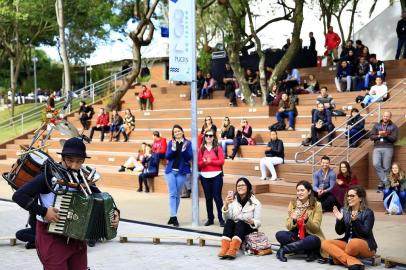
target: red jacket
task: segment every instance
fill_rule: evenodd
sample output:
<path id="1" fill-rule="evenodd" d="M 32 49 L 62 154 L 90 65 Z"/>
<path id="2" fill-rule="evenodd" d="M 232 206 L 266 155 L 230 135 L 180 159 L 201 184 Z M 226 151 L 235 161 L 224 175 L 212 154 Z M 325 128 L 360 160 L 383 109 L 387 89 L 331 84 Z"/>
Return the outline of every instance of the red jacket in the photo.
<path id="1" fill-rule="evenodd" d="M 327 48 L 327 50 L 331 50 L 338 47 L 341 41 L 341 39 L 337 33 L 333 32 L 328 32 L 325 36 L 325 45 Z"/>
<path id="2" fill-rule="evenodd" d="M 96 124 L 98 125 L 105 126 L 109 126 L 109 118 L 108 114 L 104 113 L 106 114 L 99 115 L 97 118 L 97 120 Z"/>
<path id="3" fill-rule="evenodd" d="M 148 100 L 152 103 L 154 102 L 154 98 L 152 92 L 148 87 L 147 89 L 139 93 L 139 98 L 142 99 L 150 99 Z"/>
<path id="4" fill-rule="evenodd" d="M 218 146 L 218 155 L 215 154 L 213 147 L 209 152 L 206 148 L 202 153 L 200 148 L 199 147 L 198 156 L 198 163 L 199 171 L 202 172 L 218 171 L 222 171 L 222 167 L 224 163 L 224 154 L 222 149 L 221 146 Z M 205 163 L 204 164 L 203 159 L 208 159 L 208 157 L 211 161 L 209 163 Z"/>
<path id="5" fill-rule="evenodd" d="M 165 154 L 167 150 L 167 143 L 165 138 L 162 137 L 157 140 L 154 140 L 152 147 L 152 152 L 154 153 Z"/>

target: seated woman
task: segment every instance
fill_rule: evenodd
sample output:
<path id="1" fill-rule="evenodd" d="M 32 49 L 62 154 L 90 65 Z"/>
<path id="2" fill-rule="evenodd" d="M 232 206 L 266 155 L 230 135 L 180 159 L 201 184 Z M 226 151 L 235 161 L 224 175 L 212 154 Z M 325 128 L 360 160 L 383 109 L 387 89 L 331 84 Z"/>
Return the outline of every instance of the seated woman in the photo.
<path id="1" fill-rule="evenodd" d="M 284 123 L 284 119 L 288 117 L 289 123 L 288 131 L 289 130 L 290 131 L 294 130 L 295 122 L 295 118 L 297 115 L 297 111 L 295 102 L 285 93 L 283 93 L 281 99 L 279 103 L 279 108 L 277 113 L 276 114 L 277 121 L 280 123 Z"/>
<path id="2" fill-rule="evenodd" d="M 303 252 L 307 254 L 306 262 L 310 262 L 316 260 L 319 255 L 321 243 L 325 238 L 321 229 L 322 215 L 322 208 L 320 202 L 317 201 L 312 192 L 312 186 L 309 182 L 302 180 L 296 186 L 296 200 L 290 202 L 288 209 L 287 227 L 288 231 L 280 231 L 276 233 L 276 239 L 281 244 L 276 256 L 281 262 L 287 262 L 286 253 L 298 253 Z"/>
<path id="3" fill-rule="evenodd" d="M 206 132 L 210 130 L 213 131 L 214 135 L 215 133 L 216 135 L 217 129 L 216 125 L 213 124 L 213 121 L 211 116 L 207 116 L 206 118 L 205 116 L 205 122 L 202 127 L 201 130 L 201 131 L 198 137 L 198 145 L 200 146 L 202 142 L 203 137 Z"/>
<path id="4" fill-rule="evenodd" d="M 225 117 L 221 128 L 221 139 L 219 142 L 221 146 L 225 157 L 227 157 L 227 145 L 232 145 L 234 140 L 235 134 L 235 129 L 233 125 L 231 125 L 231 121 L 230 121 L 229 117 Z"/>
<path id="5" fill-rule="evenodd" d="M 122 165 L 118 171 L 119 172 L 123 172 L 128 169 L 128 170 L 135 171 L 142 171 L 143 167 L 141 163 L 140 162 L 145 152 L 145 149 L 147 144 L 144 142 L 142 142 L 141 147 L 138 151 L 135 156 L 132 156 L 128 158 L 126 162 Z"/>
<path id="6" fill-rule="evenodd" d="M 223 259 L 227 258 L 235 260 L 238 249 L 239 250 L 241 243 L 247 235 L 257 230 L 261 224 L 261 204 L 252 193 L 252 186 L 248 179 L 244 177 L 237 179 L 236 186 L 236 192 L 228 191 L 228 195 L 224 200 L 224 205 L 222 209 L 222 213 L 225 224 L 221 244 L 221 249 L 218 256 Z"/>
<path id="7" fill-rule="evenodd" d="M 369 258 L 374 256 L 376 254 L 377 246 L 373 235 L 374 217 L 374 212 L 368 207 L 365 188 L 359 186 L 354 186 L 349 189 L 345 197 L 345 206 L 341 209 L 341 213 L 335 206 L 333 210 L 336 221 L 335 230 L 338 235 L 344 234 L 344 237 L 338 240 L 326 240 L 322 242 L 322 250 L 329 254 L 332 258 L 334 264 L 341 264 L 352 270 L 364 269 L 364 265 L 362 263 L 357 257 Z"/>
<path id="8" fill-rule="evenodd" d="M 385 185 L 384 192 L 384 199 L 394 191 L 396 192 L 399 197 L 401 205 L 404 208 L 406 200 L 406 180 L 405 171 L 401 169 L 398 163 L 393 163 L 391 169 L 391 170 L 388 176 L 388 180 Z"/>
<path id="9" fill-rule="evenodd" d="M 265 151 L 265 157 L 260 160 L 261 180 L 267 180 L 266 173 L 267 168 L 271 174 L 271 181 L 277 180 L 277 175 L 274 166 L 280 164 L 284 163 L 284 146 L 282 140 L 278 139 L 277 135 L 277 131 L 272 130 L 270 133 L 271 139 L 268 143 L 267 147 Z"/>
<path id="10" fill-rule="evenodd" d="M 320 91 L 320 88 L 319 83 L 313 74 L 309 74 L 308 79 L 309 80 L 304 80 L 304 84 L 303 86 L 306 91 L 310 93 L 315 93 Z"/>
<path id="11" fill-rule="evenodd" d="M 368 93 L 364 98 L 361 103 L 361 107 L 363 108 L 367 107 L 370 103 L 380 102 L 382 101 L 388 97 L 388 90 L 387 86 L 383 83 L 383 79 L 380 77 L 376 77 L 375 81 L 376 85 L 372 86 Z"/>
<path id="12" fill-rule="evenodd" d="M 260 96 L 260 89 L 259 76 L 250 68 L 249 67 L 246 71 L 246 73 L 245 78 L 247 82 L 252 95 L 255 96 Z"/>
<path id="13" fill-rule="evenodd" d="M 144 85 L 140 86 L 142 87 L 141 91 L 138 95 L 137 99 L 139 104 L 139 109 L 142 110 L 150 110 L 152 109 L 152 105 L 154 101 L 154 98 L 151 89 L 148 88 Z"/>
<path id="14" fill-rule="evenodd" d="M 79 119 L 81 123 L 84 130 L 88 130 L 90 127 L 90 121 L 95 113 L 93 107 L 90 105 L 86 105 L 86 102 L 82 100 L 83 101 L 80 101 L 79 115 Z"/>
<path id="15" fill-rule="evenodd" d="M 201 91 L 201 95 L 202 99 L 209 98 L 211 97 L 215 83 L 215 79 L 213 78 L 211 72 L 207 73 L 203 87 Z"/>
<path id="16" fill-rule="evenodd" d="M 331 193 L 335 198 L 336 204 L 338 208 L 341 208 L 344 204 L 344 197 L 350 186 L 353 186 L 358 185 L 358 181 L 356 176 L 352 173 L 350 165 L 347 161 L 342 161 L 339 165 L 339 171 L 337 175 L 336 182 L 332 190 L 331 189 Z"/>
<path id="17" fill-rule="evenodd" d="M 125 113 L 125 117 L 123 119 L 123 123 L 118 134 L 117 135 L 117 140 L 120 140 L 120 133 L 123 133 L 124 138 L 124 142 L 127 142 L 132 131 L 134 130 L 135 126 L 135 118 L 130 109 L 126 109 Z"/>
<path id="18" fill-rule="evenodd" d="M 122 124 L 123 124 L 123 118 L 118 114 L 117 110 L 113 110 L 112 113 L 111 119 L 110 134 L 110 140 L 108 141 L 112 141 L 114 137 L 116 142 L 117 141 L 119 140 L 119 136 Z"/>
<path id="19" fill-rule="evenodd" d="M 351 110 L 351 115 L 348 121 L 347 122 L 347 127 L 346 136 L 350 136 L 349 141 L 351 147 L 356 147 L 359 143 L 360 139 L 365 135 L 365 121 L 359 113 L 359 111 L 356 107 Z"/>
<path id="20" fill-rule="evenodd" d="M 233 149 L 232 154 L 229 158 L 234 159 L 241 145 L 247 145 L 249 144 L 249 140 L 253 140 L 251 139 L 252 133 L 252 127 L 249 125 L 247 120 L 246 119 L 242 119 L 241 122 L 241 129 L 237 131 L 236 137 L 234 139 L 233 145 L 234 145 Z"/>
<path id="21" fill-rule="evenodd" d="M 281 99 L 281 93 L 279 91 L 277 83 L 272 86 L 272 88 L 267 97 L 267 104 L 271 106 L 278 106 Z"/>
<path id="22" fill-rule="evenodd" d="M 145 192 L 148 193 L 149 191 L 148 180 L 149 178 L 153 178 L 158 175 L 159 160 L 159 156 L 156 154 L 152 153 L 152 146 L 148 143 L 145 148 L 145 153 L 142 158 L 141 163 L 143 167 L 142 171 L 139 175 L 139 187 L 137 191 L 138 192 L 142 192 L 143 190 L 143 183 L 145 187 Z"/>

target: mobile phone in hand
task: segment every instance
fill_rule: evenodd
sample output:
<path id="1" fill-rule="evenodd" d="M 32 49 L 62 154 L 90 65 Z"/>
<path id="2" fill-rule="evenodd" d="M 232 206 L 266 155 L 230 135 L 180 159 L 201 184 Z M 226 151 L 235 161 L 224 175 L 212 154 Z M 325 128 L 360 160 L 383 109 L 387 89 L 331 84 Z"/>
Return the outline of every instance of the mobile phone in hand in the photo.
<path id="1" fill-rule="evenodd" d="M 228 191 L 228 196 L 233 197 L 234 195 L 234 191 Z"/>

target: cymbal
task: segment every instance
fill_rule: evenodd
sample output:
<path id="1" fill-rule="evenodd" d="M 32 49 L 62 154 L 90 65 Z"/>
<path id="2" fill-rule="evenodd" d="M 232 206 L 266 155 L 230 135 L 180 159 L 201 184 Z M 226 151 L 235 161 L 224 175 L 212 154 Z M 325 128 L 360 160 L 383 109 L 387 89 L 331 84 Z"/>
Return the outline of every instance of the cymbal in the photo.
<path id="1" fill-rule="evenodd" d="M 55 129 L 62 133 L 63 134 L 72 137 L 76 137 L 80 136 L 79 132 L 71 123 L 64 119 L 62 119 L 59 123 L 55 125 Z"/>

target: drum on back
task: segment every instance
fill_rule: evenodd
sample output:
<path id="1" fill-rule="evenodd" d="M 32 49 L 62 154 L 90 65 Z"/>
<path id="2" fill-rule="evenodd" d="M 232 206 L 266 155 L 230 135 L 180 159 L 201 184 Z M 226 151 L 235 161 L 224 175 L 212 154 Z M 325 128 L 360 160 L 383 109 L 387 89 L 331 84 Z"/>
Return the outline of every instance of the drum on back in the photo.
<path id="1" fill-rule="evenodd" d="M 30 182 L 35 176 L 41 172 L 42 168 L 47 161 L 51 157 L 44 152 L 40 150 L 29 151 L 31 152 L 22 155 L 12 166 L 11 171 L 3 174 L 3 178 L 15 189 L 19 188 L 28 182 Z"/>

